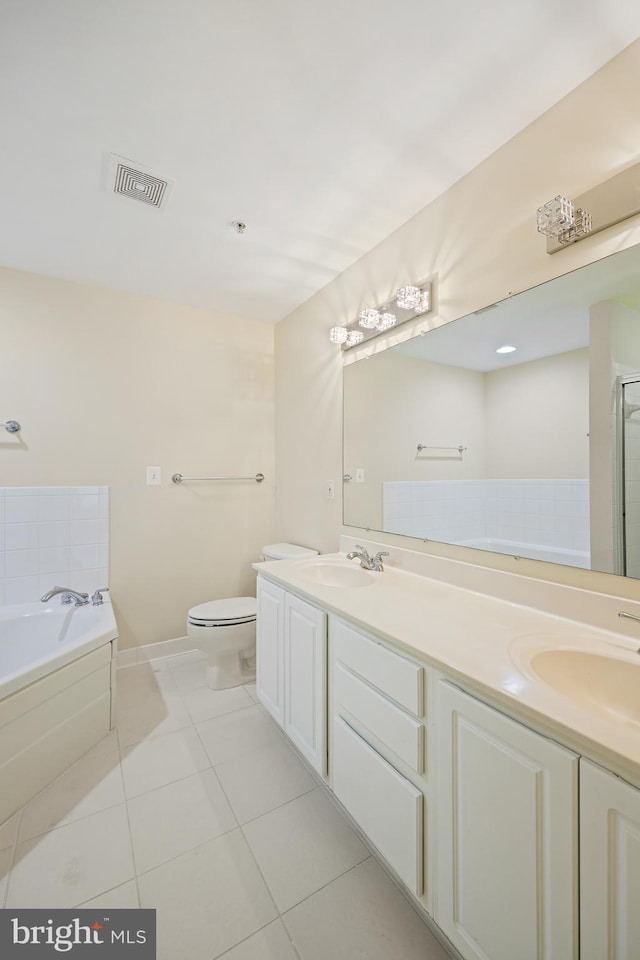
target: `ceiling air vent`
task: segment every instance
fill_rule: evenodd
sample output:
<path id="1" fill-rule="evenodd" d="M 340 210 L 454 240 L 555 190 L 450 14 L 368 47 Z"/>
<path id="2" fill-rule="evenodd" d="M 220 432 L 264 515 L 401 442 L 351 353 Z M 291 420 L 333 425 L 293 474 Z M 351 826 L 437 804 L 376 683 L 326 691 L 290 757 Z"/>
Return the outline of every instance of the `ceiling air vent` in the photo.
<path id="1" fill-rule="evenodd" d="M 116 168 L 114 187 L 114 193 L 135 199 L 157 208 L 161 207 L 169 182 L 119 162 Z"/>

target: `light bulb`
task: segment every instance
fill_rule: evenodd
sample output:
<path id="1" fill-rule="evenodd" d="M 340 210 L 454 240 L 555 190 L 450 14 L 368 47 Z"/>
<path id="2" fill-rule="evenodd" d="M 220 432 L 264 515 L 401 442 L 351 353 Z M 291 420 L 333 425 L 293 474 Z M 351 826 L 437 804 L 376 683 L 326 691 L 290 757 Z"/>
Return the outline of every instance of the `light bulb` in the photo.
<path id="1" fill-rule="evenodd" d="M 512 345 L 504 345 L 496 349 L 496 353 L 501 354 L 507 354 L 516 351 L 516 347 Z"/>
<path id="2" fill-rule="evenodd" d="M 417 286 L 407 285 L 400 288 L 396 294 L 396 301 L 398 308 L 406 310 L 417 310 L 420 304 L 420 300 L 422 291 Z"/>

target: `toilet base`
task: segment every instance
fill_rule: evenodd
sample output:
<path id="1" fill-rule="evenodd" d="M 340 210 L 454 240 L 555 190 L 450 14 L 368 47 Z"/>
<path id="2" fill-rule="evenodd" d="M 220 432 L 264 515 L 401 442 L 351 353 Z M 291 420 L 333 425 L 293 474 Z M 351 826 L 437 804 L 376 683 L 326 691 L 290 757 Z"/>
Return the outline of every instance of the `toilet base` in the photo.
<path id="1" fill-rule="evenodd" d="M 215 658 L 215 663 L 207 663 L 205 678 L 208 687 L 215 690 L 231 688 L 255 681 L 256 676 L 255 663 L 255 652 L 248 650 L 246 655 L 236 653 L 222 654 L 218 653 Z"/>

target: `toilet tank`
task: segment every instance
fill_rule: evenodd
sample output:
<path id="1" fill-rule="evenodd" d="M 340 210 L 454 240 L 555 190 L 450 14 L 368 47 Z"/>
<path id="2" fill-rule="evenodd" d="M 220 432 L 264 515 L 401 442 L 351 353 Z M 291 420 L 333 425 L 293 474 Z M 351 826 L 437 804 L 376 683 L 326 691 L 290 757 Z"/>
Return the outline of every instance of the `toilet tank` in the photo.
<path id="1" fill-rule="evenodd" d="M 261 552 L 261 559 L 267 561 L 276 560 L 293 559 L 304 556 L 319 555 L 317 550 L 289 543 L 277 543 L 264 546 Z"/>

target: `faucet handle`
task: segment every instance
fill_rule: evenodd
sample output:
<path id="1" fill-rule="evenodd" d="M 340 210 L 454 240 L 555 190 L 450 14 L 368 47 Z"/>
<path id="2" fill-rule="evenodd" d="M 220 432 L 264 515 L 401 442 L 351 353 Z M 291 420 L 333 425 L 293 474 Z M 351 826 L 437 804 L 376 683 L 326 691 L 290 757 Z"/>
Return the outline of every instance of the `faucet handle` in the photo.
<path id="1" fill-rule="evenodd" d="M 356 544 L 354 548 L 354 552 L 359 551 L 362 555 L 366 557 L 368 556 L 368 552 L 366 548 L 362 545 Z"/>
<path id="2" fill-rule="evenodd" d="M 379 560 L 383 557 L 389 556 L 390 555 L 388 551 L 381 551 L 376 554 L 376 555 L 375 559 Z"/>
<path id="3" fill-rule="evenodd" d="M 109 591 L 109 587 L 105 586 L 97 589 L 95 591 L 92 595 L 91 599 L 94 606 L 100 605 L 104 602 L 103 593 Z"/>

